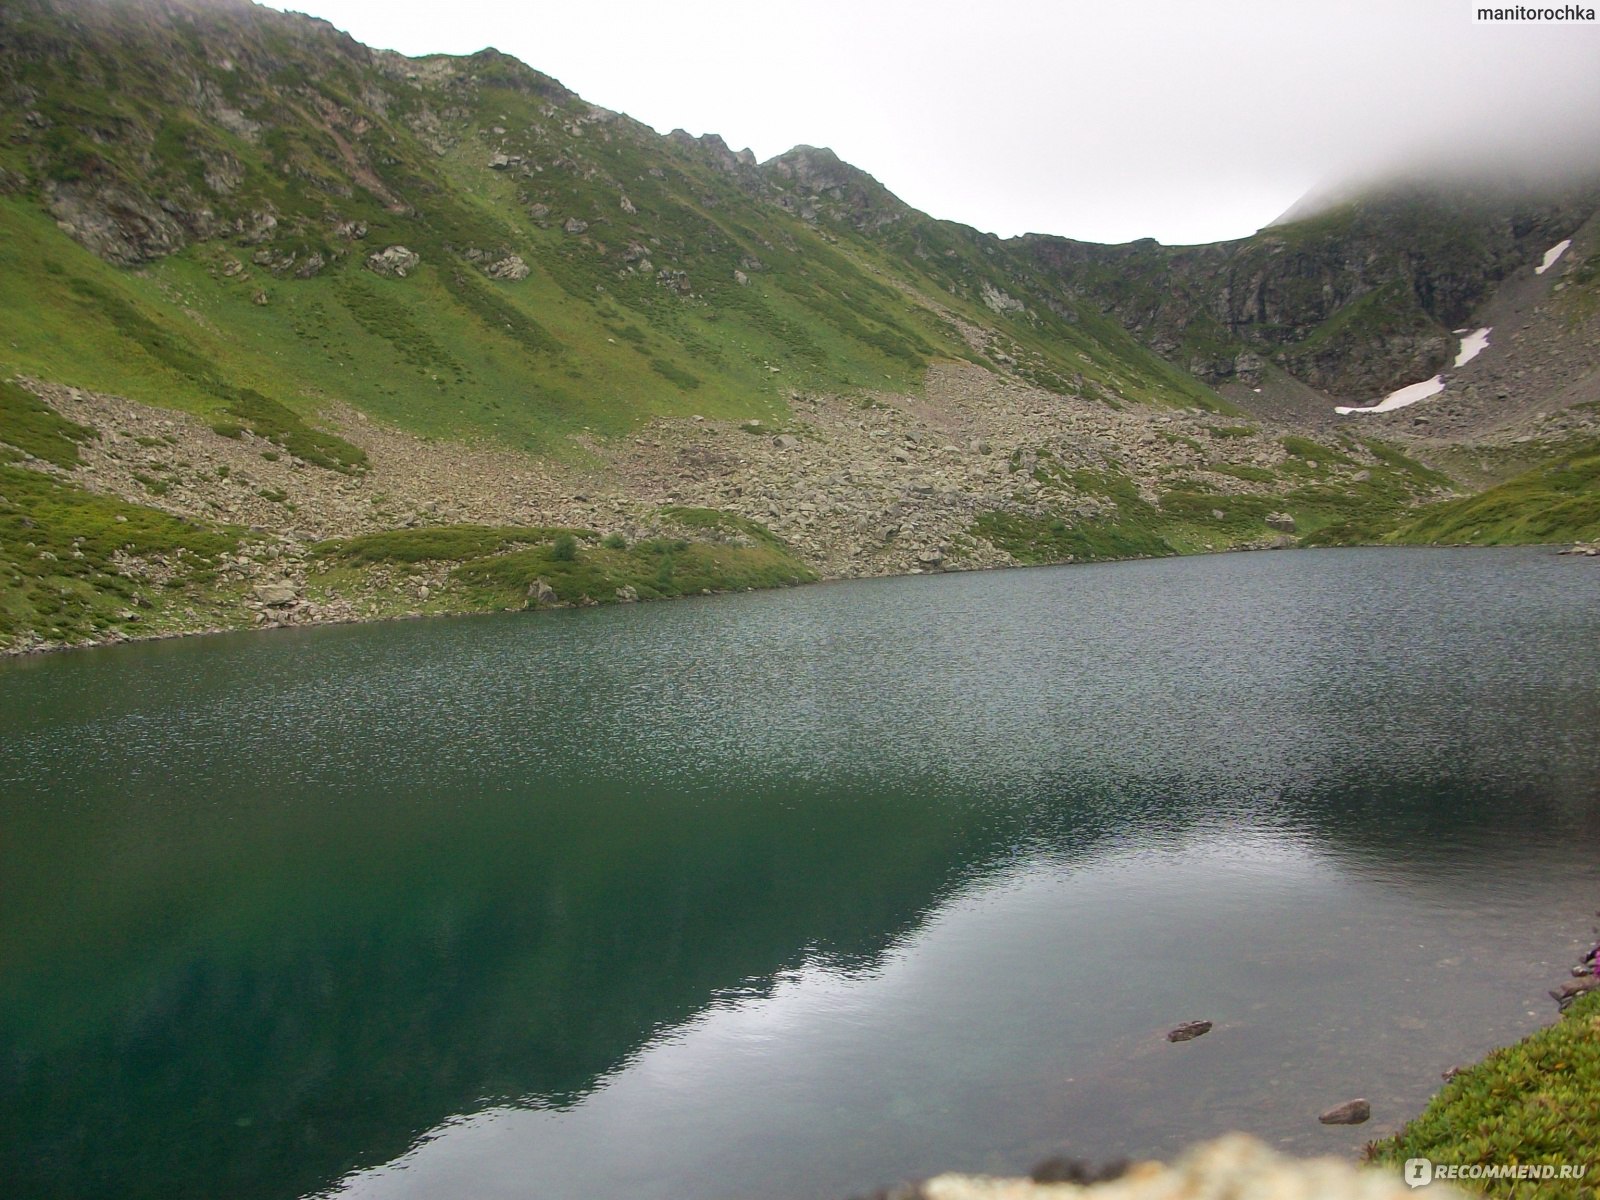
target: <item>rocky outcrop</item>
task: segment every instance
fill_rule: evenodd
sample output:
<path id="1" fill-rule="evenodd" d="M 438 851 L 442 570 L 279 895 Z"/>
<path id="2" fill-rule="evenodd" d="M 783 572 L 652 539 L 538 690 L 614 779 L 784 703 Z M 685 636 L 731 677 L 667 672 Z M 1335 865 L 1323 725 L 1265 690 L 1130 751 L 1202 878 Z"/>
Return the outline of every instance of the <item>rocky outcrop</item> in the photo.
<path id="1" fill-rule="evenodd" d="M 164 206 L 133 186 L 115 182 L 88 183 L 47 181 L 43 193 L 47 208 L 63 230 L 90 251 L 118 265 L 133 266 L 174 253 L 185 245 L 192 229 L 210 229 L 210 213 L 183 213 L 189 227 L 169 210 L 178 207 L 169 200 Z"/>
<path id="2" fill-rule="evenodd" d="M 519 255 L 511 254 L 488 265 L 484 270 L 490 278 L 509 281 L 520 281 L 528 277 L 531 272 L 529 267 Z"/>
<path id="3" fill-rule="evenodd" d="M 391 277 L 404 278 L 421 263 L 420 255 L 401 245 L 392 245 L 368 256 L 365 263 L 367 268 L 377 274 Z"/>
<path id="4" fill-rule="evenodd" d="M 912 210 L 870 174 L 841 160 L 831 149 L 800 145 L 760 165 L 760 174 L 778 189 L 773 203 L 810 221 L 821 215 L 850 224 L 861 231 L 874 231 L 904 219 Z"/>

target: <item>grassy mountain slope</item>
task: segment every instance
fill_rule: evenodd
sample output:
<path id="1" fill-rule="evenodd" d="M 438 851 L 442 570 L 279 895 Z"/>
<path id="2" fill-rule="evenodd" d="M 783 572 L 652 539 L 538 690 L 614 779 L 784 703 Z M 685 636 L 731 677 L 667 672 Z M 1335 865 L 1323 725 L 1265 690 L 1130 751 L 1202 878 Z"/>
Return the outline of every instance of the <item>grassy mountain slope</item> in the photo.
<path id="1" fill-rule="evenodd" d="M 1493 545 L 1585 541 L 1600 541 L 1600 440 L 1588 440 L 1554 459 L 1478 494 L 1436 504 L 1402 520 L 1388 540 L 1414 544 L 1440 543 Z"/>
<path id="2" fill-rule="evenodd" d="M 584 102 L 552 80 L 497 52 L 413 61 L 368 51 L 323 23 L 239 4 L 21 2 L 0 13 L 5 104 L 0 109 L 0 183 L 13 194 L 0 216 L 7 275 L 25 281 L 3 315 L 20 334 L 0 349 L 4 368 L 202 411 L 217 410 L 220 389 L 249 388 L 303 415 L 334 397 L 396 424 L 435 436 L 483 436 L 542 453 L 566 453 L 573 431 L 621 432 L 656 414 L 759 416 L 782 412 L 791 391 L 915 385 L 932 359 L 982 356 L 957 327 L 967 321 L 1038 375 L 1115 396 L 1174 403 L 1215 402 L 1205 388 L 1153 359 L 1113 324 L 1082 325 L 1039 304 L 1006 312 L 986 308 L 976 285 L 946 291 L 952 278 L 981 276 L 985 249 L 958 232 L 939 239 L 939 270 L 917 271 L 853 227 L 822 228 L 783 159 L 763 170 L 730 156 L 718 140 L 669 137 Z M 368 258 L 394 245 L 420 256 L 401 276 L 368 270 Z M 76 254 L 50 217 L 102 261 Z"/>

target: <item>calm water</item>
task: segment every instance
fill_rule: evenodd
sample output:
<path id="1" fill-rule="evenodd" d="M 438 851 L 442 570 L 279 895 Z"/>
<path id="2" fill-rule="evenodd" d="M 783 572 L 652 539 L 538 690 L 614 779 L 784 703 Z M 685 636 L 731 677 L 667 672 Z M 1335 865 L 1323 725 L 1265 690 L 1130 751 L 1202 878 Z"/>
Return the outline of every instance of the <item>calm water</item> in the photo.
<path id="1" fill-rule="evenodd" d="M 0 665 L 0 1178 L 17 1197 L 722 1198 L 842 1198 L 937 1169 L 1025 1170 L 1043 1156 L 1167 1153 L 1192 1138 L 1241 1127 L 1301 1151 L 1345 1152 L 1418 1109 L 1445 1069 L 1541 1023 L 1600 903 L 1600 568 L 1540 551 L 1315 551 L 880 581 L 651 606 L 231 636 L 58 656 Z M 1317 1111 L 1358 1094 L 1373 1100 L 1375 1121 L 1357 1131 L 1319 1127 Z M 1218 1023 L 1205 1039 L 1171 1046 L 1162 1033 L 1190 1017 Z"/>

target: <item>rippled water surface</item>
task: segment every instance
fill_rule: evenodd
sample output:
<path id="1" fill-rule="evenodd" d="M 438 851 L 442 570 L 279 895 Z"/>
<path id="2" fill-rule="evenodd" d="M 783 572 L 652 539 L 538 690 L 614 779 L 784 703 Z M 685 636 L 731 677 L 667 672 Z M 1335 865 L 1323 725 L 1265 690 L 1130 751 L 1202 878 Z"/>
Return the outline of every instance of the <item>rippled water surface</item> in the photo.
<path id="1" fill-rule="evenodd" d="M 1600 900 L 1600 568 L 1540 551 L 1310 551 L 878 581 L 649 606 L 216 637 L 18 661 L 0 666 L 0 1174 L 20 1197 L 725 1198 L 842 1198 L 937 1169 L 1025 1170 L 1043 1156 L 1167 1153 L 1192 1138 L 1241 1127 L 1298 1150 L 1344 1152 L 1416 1111 L 1445 1069 L 1543 1022 Z M 1374 1122 L 1358 1131 L 1318 1126 L 1317 1111 L 1358 1094 L 1373 1100 Z M 1217 1022 L 1206 1038 L 1172 1046 L 1163 1032 L 1191 1017 Z"/>

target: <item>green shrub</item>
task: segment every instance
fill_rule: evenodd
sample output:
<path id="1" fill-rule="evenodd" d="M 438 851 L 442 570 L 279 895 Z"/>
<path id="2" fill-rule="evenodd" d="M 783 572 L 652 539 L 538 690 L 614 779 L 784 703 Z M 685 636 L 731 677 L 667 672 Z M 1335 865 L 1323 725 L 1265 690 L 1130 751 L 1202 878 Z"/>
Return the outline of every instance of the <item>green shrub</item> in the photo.
<path id="1" fill-rule="evenodd" d="M 551 560 L 557 562 L 572 562 L 576 560 L 578 547 L 576 538 L 570 533 L 563 532 L 557 535 L 551 544 L 550 555 Z"/>

